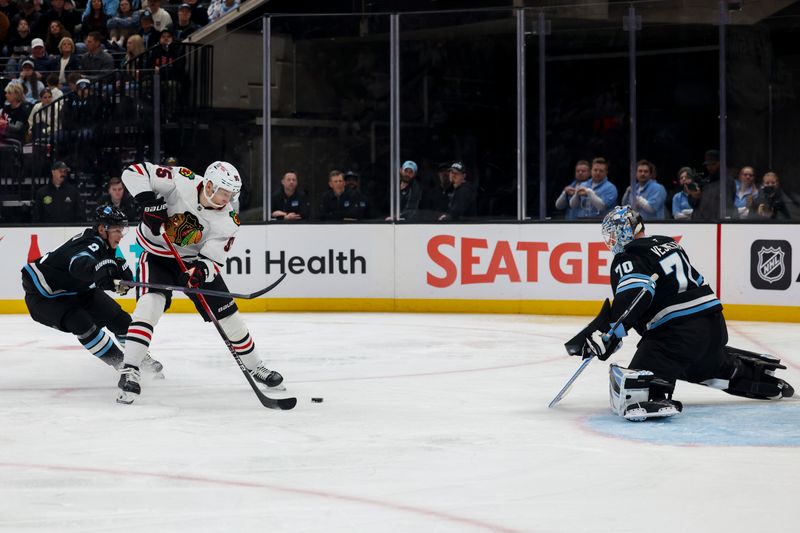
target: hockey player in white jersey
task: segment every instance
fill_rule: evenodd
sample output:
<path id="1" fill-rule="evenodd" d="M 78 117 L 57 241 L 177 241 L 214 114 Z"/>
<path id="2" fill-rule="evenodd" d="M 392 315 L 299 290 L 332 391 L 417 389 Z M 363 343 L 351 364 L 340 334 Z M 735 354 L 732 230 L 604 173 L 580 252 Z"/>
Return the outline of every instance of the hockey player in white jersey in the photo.
<path id="1" fill-rule="evenodd" d="M 187 168 L 162 166 L 149 163 L 132 164 L 123 171 L 122 181 L 143 209 L 142 220 L 137 229 L 137 241 L 144 249 L 138 264 L 140 282 L 208 288 L 228 292 L 220 271 L 239 227 L 238 213 L 229 204 L 237 198 L 242 183 L 238 172 L 231 163 L 217 161 L 209 165 L 202 177 Z M 140 288 L 137 292 L 137 302 L 128 331 L 117 402 L 131 404 L 141 393 L 139 366 L 150 344 L 158 321 L 171 304 L 171 291 Z M 280 374 L 265 367 L 234 301 L 230 298 L 207 296 L 206 300 L 236 351 L 254 379 L 270 388 L 279 388 L 283 379 Z M 186 273 L 182 270 L 162 237 L 163 232 L 167 235 L 186 265 Z M 210 320 L 194 295 L 188 295 L 206 322 Z"/>

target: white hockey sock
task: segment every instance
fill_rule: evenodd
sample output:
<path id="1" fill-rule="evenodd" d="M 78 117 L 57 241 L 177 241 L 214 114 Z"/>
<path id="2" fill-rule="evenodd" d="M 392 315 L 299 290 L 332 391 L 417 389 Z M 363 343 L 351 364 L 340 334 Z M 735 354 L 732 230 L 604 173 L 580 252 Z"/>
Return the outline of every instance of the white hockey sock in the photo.
<path id="1" fill-rule="evenodd" d="M 132 316 L 132 321 L 127 332 L 124 350 L 124 364 L 140 367 L 142 361 L 147 353 L 152 340 L 154 328 L 164 311 L 166 300 L 163 294 L 148 292 L 140 297 Z"/>
<path id="2" fill-rule="evenodd" d="M 246 367 L 251 370 L 255 370 L 262 361 L 256 349 L 255 344 L 244 321 L 241 319 L 240 314 L 237 312 L 230 316 L 219 321 L 225 333 L 230 340 L 240 358 Z"/>

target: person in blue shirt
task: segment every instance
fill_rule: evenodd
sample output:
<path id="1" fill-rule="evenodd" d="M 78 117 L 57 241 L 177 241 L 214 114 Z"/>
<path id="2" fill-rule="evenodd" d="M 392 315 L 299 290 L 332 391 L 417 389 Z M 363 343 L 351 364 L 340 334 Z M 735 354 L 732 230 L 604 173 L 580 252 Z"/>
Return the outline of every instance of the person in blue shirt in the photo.
<path id="1" fill-rule="evenodd" d="M 655 164 L 643 159 L 637 162 L 636 183 L 628 187 L 623 195 L 622 204 L 633 206 L 640 214 L 643 220 L 662 220 L 666 218 L 665 205 L 667 193 L 665 187 L 656 181 L 656 171 Z"/>
<path id="2" fill-rule="evenodd" d="M 577 191 L 578 185 L 588 180 L 590 175 L 590 165 L 588 161 L 582 160 L 576 162 L 574 178 L 569 185 L 565 187 L 560 195 L 556 200 L 555 205 L 556 209 L 563 211 L 565 210 L 564 220 L 573 220 L 577 218 L 575 209 L 569 207 L 569 202 Z"/>
<path id="3" fill-rule="evenodd" d="M 689 167 L 682 167 L 678 172 L 678 180 L 681 188 L 675 193 L 672 199 L 672 215 L 675 220 L 691 220 L 692 214 L 698 198 L 700 194 L 698 184 L 694 182 L 694 171 Z"/>
<path id="4" fill-rule="evenodd" d="M 609 165 L 608 161 L 600 156 L 592 160 L 591 179 L 579 184 L 575 193 L 569 202 L 569 206 L 575 210 L 576 219 L 601 218 L 617 204 L 618 192 L 616 187 L 607 178 Z"/>
<path id="5" fill-rule="evenodd" d="M 743 166 L 739 172 L 735 184 L 735 192 L 732 200 L 736 215 L 740 218 L 748 218 L 752 212 L 756 211 L 758 196 L 758 189 L 755 183 L 755 172 L 752 166 Z"/>

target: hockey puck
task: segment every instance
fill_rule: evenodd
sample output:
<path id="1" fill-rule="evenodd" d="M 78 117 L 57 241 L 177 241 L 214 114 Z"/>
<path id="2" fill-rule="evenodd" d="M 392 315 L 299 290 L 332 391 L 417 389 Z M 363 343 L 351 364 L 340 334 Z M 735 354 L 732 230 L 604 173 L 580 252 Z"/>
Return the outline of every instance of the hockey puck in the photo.
<path id="1" fill-rule="evenodd" d="M 315 397 L 311 398 L 311 400 L 313 403 L 321 403 L 323 402 L 323 398 L 321 397 Z"/>

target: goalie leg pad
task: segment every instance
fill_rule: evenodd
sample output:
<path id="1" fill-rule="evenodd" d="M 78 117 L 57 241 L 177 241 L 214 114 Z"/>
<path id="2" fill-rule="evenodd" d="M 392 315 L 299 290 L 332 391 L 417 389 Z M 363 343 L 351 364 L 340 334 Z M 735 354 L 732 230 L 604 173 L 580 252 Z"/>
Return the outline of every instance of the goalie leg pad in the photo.
<path id="1" fill-rule="evenodd" d="M 770 354 L 760 354 L 727 346 L 723 349 L 728 356 L 733 358 L 732 364 L 734 369 L 731 376 L 726 379 L 716 378 L 703 381 L 701 384 L 720 389 L 729 394 L 755 399 L 775 400 L 785 397 L 791 397 L 794 393 L 793 387 L 785 381 L 774 376 L 775 370 L 787 368 L 780 363 L 780 359 Z"/>
<path id="2" fill-rule="evenodd" d="M 671 399 L 671 393 L 675 386 L 665 380 L 657 379 L 651 371 L 629 369 L 613 364 L 609 368 L 609 380 L 610 404 L 612 412 L 630 421 L 642 421 L 652 418 L 661 418 L 673 416 L 682 411 L 682 404 Z"/>

